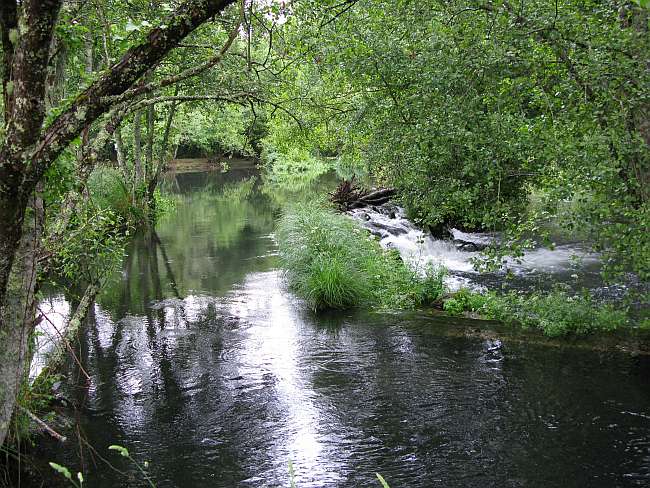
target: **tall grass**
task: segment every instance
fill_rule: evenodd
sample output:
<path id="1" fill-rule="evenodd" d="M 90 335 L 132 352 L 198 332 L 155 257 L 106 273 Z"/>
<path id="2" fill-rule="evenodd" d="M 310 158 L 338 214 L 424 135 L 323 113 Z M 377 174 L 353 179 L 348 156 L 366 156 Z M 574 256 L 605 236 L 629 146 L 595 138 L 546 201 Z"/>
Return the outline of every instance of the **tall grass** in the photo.
<path id="1" fill-rule="evenodd" d="M 443 282 L 444 272 L 432 269 L 423 279 L 406 267 L 395 251 L 384 250 L 369 233 L 348 217 L 336 213 L 320 204 L 308 204 L 288 208 L 280 219 L 277 232 L 281 256 L 291 288 L 308 302 L 314 310 L 347 309 L 364 305 L 391 309 L 410 308 L 432 302 L 439 298 L 444 292 Z"/>

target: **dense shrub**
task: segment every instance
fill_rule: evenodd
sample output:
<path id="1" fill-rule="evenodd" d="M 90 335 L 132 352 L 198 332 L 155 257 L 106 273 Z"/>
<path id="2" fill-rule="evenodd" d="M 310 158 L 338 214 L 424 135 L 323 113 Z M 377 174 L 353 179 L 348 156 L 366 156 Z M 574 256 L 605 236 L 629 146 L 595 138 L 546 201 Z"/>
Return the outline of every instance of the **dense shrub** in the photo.
<path id="1" fill-rule="evenodd" d="M 493 293 L 477 293 L 466 289 L 462 289 L 445 301 L 443 307 L 445 311 L 457 315 L 467 312 L 477 313 L 484 318 L 497 320 L 510 324 L 518 324 L 526 328 L 538 328 L 546 335 L 552 337 L 564 336 L 569 334 L 582 335 L 599 331 L 611 331 L 626 323 L 628 318 L 625 312 L 610 305 L 597 303 L 586 294 L 573 296 L 562 290 L 556 290 L 546 294 L 537 294 L 523 295 L 515 293 L 500 295 Z"/>
<path id="2" fill-rule="evenodd" d="M 385 308 L 409 308 L 433 302 L 442 295 L 444 273 L 438 270 L 431 270 L 423 279 L 407 268 L 394 251 L 383 250 L 368 232 L 346 216 L 337 214 L 317 204 L 289 208 L 280 220 L 277 233 L 282 260 L 287 272 L 289 284 L 296 293 L 306 299 L 315 310 L 334 309 L 346 309 L 364 304 Z"/>
<path id="3" fill-rule="evenodd" d="M 128 188 L 126 187 L 122 174 L 116 169 L 111 167 L 101 166 L 94 170 L 89 178 L 87 186 L 91 201 L 99 209 L 113 212 L 126 222 L 131 222 L 138 221 L 142 219 L 141 211 L 135 206 Z"/>

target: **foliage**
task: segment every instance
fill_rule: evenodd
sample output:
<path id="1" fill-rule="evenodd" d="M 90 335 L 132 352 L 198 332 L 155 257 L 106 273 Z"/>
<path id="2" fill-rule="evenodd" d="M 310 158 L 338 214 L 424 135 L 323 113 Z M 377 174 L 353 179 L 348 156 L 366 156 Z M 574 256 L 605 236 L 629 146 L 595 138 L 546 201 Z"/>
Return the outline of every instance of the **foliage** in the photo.
<path id="1" fill-rule="evenodd" d="M 252 144 L 259 135 L 251 138 L 249 132 L 252 123 L 250 111 L 238 106 L 227 106 L 219 107 L 201 105 L 197 106 L 186 106 L 181 109 L 177 123 L 180 129 L 175 141 L 181 148 L 181 157 L 204 156 L 211 156 L 215 154 L 235 153 L 245 155 L 254 155 L 254 150 Z M 195 151 L 184 154 L 188 151 Z"/>
<path id="2" fill-rule="evenodd" d="M 467 289 L 462 289 L 444 301 L 443 309 L 454 315 L 459 315 L 465 312 L 475 313 L 486 319 L 498 320 L 508 324 L 516 324 L 526 328 L 537 328 L 550 337 L 573 335 L 585 335 L 590 333 L 612 331 L 628 322 L 627 313 L 609 304 L 596 303 L 585 290 L 583 294 L 571 295 L 559 288 L 549 293 L 534 293 L 525 295 L 514 292 L 501 295 L 494 292 L 486 293 L 473 292 Z"/>
<path id="3" fill-rule="evenodd" d="M 506 252 L 520 253 L 532 235 L 543 231 L 542 225 L 552 221 L 569 234 L 577 230 L 602 252 L 606 275 L 611 278 L 631 268 L 642 280 L 650 276 L 650 218 L 647 192 L 650 163 L 648 117 L 650 74 L 647 69 L 648 13 L 631 4 L 575 2 L 487 2 L 430 0 L 421 2 L 358 1 L 351 9 L 333 1 L 298 3 L 285 28 L 285 39 L 275 47 L 288 58 L 302 61 L 284 71 L 287 82 L 283 97 L 295 100 L 290 109 L 304 122 L 304 129 L 289 131 L 287 114 L 277 114 L 271 130 L 274 145 L 315 151 L 332 149 L 343 160 L 367 167 L 376 179 L 398 188 L 411 217 L 436 229 L 451 225 L 463 229 L 506 229 L 505 247 L 493 250 L 489 257 L 497 262 Z M 532 209 L 527 202 L 531 191 L 543 196 L 543 206 Z"/>
<path id="4" fill-rule="evenodd" d="M 431 303 L 442 295 L 444 273 L 434 269 L 422 279 L 405 266 L 395 251 L 383 250 L 372 236 L 351 219 L 316 204 L 306 204 L 286 210 L 278 225 L 277 236 L 283 263 L 286 269 L 290 286 L 316 310 L 335 309 L 346 309 L 362 305 L 370 305 L 386 308 L 410 308 Z"/>
<path id="5" fill-rule="evenodd" d="M 593 332 L 614 330 L 627 322 L 627 318 L 625 312 L 615 309 L 612 305 L 595 303 L 588 294 L 575 296 L 571 296 L 561 291 L 555 291 L 541 296 L 534 295 L 514 302 L 515 319 L 519 321 L 524 327 L 535 327 L 540 329 L 547 335 L 553 337 L 570 334 L 583 335 Z"/>
<path id="6" fill-rule="evenodd" d="M 298 148 L 291 148 L 286 153 L 266 152 L 263 155 L 267 171 L 267 179 L 273 182 L 285 185 L 302 184 L 310 182 L 332 169 L 332 165 L 324 159 L 312 156 L 307 150 Z"/>
<path id="7" fill-rule="evenodd" d="M 125 222 L 111 210 L 89 206 L 79 209 L 71 218 L 63 235 L 59 234 L 58 238 L 46 241 L 47 248 L 51 255 L 49 264 L 53 273 L 73 283 L 96 283 L 113 270 L 122 259 L 124 246 L 129 234 L 128 227 L 124 230 Z"/>
<path id="8" fill-rule="evenodd" d="M 489 299 L 487 295 L 479 293 L 473 292 L 466 288 L 461 288 L 449 298 L 443 301 L 443 310 L 452 315 L 460 315 L 466 312 L 470 312 L 474 313 L 482 311 L 486 305 Z"/>
<path id="9" fill-rule="evenodd" d="M 138 470 L 147 482 L 147 483 L 151 488 L 155 488 L 155 484 L 146 471 L 149 466 L 149 462 L 145 461 L 142 466 L 132 457 L 127 448 L 119 445 L 110 445 L 107 449 L 116 451 L 123 457 L 128 459 Z"/>
<path id="10" fill-rule="evenodd" d="M 382 476 L 378 473 L 376 473 L 376 475 L 382 487 L 383 488 L 390 488 L 388 484 Z"/>
<path id="11" fill-rule="evenodd" d="M 52 390 L 54 383 L 61 380 L 61 375 L 49 373 L 38 376 L 31 385 L 27 380 L 20 390 L 16 401 L 18 408 L 12 419 L 12 427 L 10 431 L 10 436 L 23 442 L 31 442 L 30 429 L 32 421 L 26 413 L 27 411 L 41 415 L 46 421 L 50 419 L 52 415 L 51 408 L 51 403 L 53 399 Z"/>
<path id="12" fill-rule="evenodd" d="M 159 188 L 156 188 L 153 195 L 154 201 L 153 206 L 155 210 L 155 220 L 157 221 L 163 216 L 172 213 L 176 209 L 177 201 L 169 195 L 163 195 Z"/>
<path id="13" fill-rule="evenodd" d="M 150 463 L 146 461 L 141 465 L 132 457 L 127 448 L 119 445 L 109 445 L 108 450 L 116 451 L 119 455 L 129 460 L 140 473 L 144 479 L 151 488 L 156 488 L 155 484 L 147 472 Z M 67 479 L 69 483 L 77 488 L 82 488 L 84 481 L 84 477 L 82 473 L 78 472 L 75 479 L 68 468 L 53 462 L 49 462 L 49 465 L 57 472 Z"/>
<path id="14" fill-rule="evenodd" d="M 124 180 L 123 177 L 117 169 L 106 166 L 100 166 L 91 173 L 87 184 L 88 192 L 93 204 L 100 210 L 113 212 L 117 216 L 124 222 L 139 222 L 143 219 L 143 215 L 133 200 Z"/>
<path id="15" fill-rule="evenodd" d="M 83 486 L 84 478 L 82 473 L 78 472 L 75 480 L 69 470 L 70 469 L 53 462 L 48 463 L 53 469 L 66 478 L 71 485 L 80 488 Z"/>

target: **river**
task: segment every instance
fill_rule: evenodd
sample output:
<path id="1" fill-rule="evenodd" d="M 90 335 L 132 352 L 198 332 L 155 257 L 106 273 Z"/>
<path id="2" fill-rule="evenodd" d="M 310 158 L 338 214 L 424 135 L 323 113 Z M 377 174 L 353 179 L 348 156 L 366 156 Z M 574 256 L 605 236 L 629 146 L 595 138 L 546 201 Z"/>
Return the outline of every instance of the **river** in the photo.
<path id="1" fill-rule="evenodd" d="M 177 209 L 159 222 L 156 230 L 134 238 L 123 264 L 99 297 L 80 339 L 80 359 L 89 378 L 85 378 L 71 360 L 66 367 L 70 395 L 79 406 L 78 418 L 83 441 L 71 440 L 66 448 L 45 442 L 40 448 L 42 458 L 77 469 L 80 445 L 83 450 L 85 487 L 145 486 L 137 468 L 106 447 L 114 443 L 126 447 L 139 463 L 149 462 L 148 471 L 158 487 L 261 487 L 290 486 L 290 462 L 297 487 L 380 487 L 375 474 L 380 472 L 393 488 L 446 487 L 650 487 L 650 361 L 647 356 L 548 346 L 516 340 L 448 333 L 456 327 L 472 327 L 472 322 L 423 313 L 393 314 L 355 313 L 316 317 L 284 287 L 273 234 L 281 199 L 292 198 L 249 178 L 257 174 L 252 164 L 234 164 L 229 172 L 180 173 L 168 179 L 163 188 L 177 200 Z M 52 296 L 53 306 L 66 304 L 62 297 Z"/>

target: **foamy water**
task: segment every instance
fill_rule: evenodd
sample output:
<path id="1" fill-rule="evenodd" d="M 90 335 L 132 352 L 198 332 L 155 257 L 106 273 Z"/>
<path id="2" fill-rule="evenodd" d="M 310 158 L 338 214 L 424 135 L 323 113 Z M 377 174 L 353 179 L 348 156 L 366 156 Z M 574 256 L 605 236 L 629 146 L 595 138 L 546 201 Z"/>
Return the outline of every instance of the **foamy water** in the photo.
<path id="1" fill-rule="evenodd" d="M 397 249 L 404 261 L 413 269 L 422 274 L 430 267 L 444 267 L 449 273 L 446 279 L 446 284 L 452 291 L 462 286 L 482 288 L 481 284 L 477 282 L 481 276 L 474 267 L 474 260 L 480 257 L 480 252 L 459 249 L 459 242 L 476 244 L 480 249 L 498 240 L 499 236 L 493 233 L 468 233 L 455 229 L 451 230 L 454 240 L 436 239 L 407 219 L 402 208 L 397 207 L 393 210 L 387 209 L 380 211 L 370 208 L 354 209 L 348 213 L 364 227 L 377 236 L 382 247 Z M 575 244 L 565 244 L 552 249 L 539 247 L 526 252 L 521 258 L 505 258 L 501 272 L 508 272 L 521 277 L 531 276 L 539 274 L 566 274 L 587 265 L 596 266 L 600 257 Z"/>

